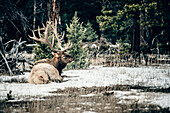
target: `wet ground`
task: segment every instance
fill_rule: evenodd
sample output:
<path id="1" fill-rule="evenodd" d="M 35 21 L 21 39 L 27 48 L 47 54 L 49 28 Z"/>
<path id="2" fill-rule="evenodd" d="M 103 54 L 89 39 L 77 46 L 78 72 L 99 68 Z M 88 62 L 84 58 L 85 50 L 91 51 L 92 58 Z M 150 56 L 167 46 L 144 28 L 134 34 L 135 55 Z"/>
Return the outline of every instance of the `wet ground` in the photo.
<path id="1" fill-rule="evenodd" d="M 125 85 L 115 85 L 111 86 L 95 87 L 97 86 L 91 87 L 71 88 L 67 88 L 63 90 L 61 89 L 56 90 L 58 91 L 49 92 L 57 95 L 53 96 L 40 97 L 39 100 L 27 100 L 13 101 L 15 100 L 1 101 L 0 104 L 0 113 L 13 112 L 24 113 L 28 112 L 33 113 L 47 113 L 45 112 L 52 113 L 104 113 L 112 113 L 133 112 L 138 113 L 149 112 L 153 112 L 166 113 L 170 112 L 170 108 L 163 108 L 158 105 L 154 104 L 147 103 L 147 101 L 143 101 L 141 102 L 140 103 L 138 99 L 128 98 L 118 98 L 119 93 L 121 92 L 125 93 L 126 97 L 134 96 L 138 96 L 138 93 L 144 93 L 142 92 L 148 93 L 152 92 L 153 93 L 158 93 L 156 92 L 169 94 L 170 93 L 170 89 L 169 88 L 163 89 L 165 88 L 152 87 L 148 87 Z"/>

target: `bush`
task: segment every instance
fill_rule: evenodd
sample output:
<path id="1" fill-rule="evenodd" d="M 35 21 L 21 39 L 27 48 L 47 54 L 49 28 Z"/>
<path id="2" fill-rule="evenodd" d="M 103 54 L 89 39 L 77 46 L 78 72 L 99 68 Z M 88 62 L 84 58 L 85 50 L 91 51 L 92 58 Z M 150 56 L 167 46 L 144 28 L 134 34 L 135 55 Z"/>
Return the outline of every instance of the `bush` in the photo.
<path id="1" fill-rule="evenodd" d="M 120 55 L 124 54 L 129 53 L 131 47 L 129 43 L 125 43 L 121 40 L 123 39 L 119 39 L 117 43 L 115 44 L 119 45 L 118 49 L 117 50 L 117 54 L 121 54 Z"/>
<path id="2" fill-rule="evenodd" d="M 70 49 L 69 54 L 70 54 L 74 57 L 75 61 L 67 66 L 67 68 L 72 69 L 78 69 L 87 68 L 90 64 L 90 63 L 87 59 L 87 50 L 82 48 L 81 45 L 82 45 L 82 41 L 87 39 L 87 36 L 85 35 L 87 30 L 83 25 L 83 21 L 82 23 L 79 22 L 79 18 L 77 16 L 77 12 L 75 12 L 75 14 L 72 19 L 70 24 L 68 25 L 67 26 L 67 37 L 69 37 L 69 39 L 73 44 L 72 48 Z"/>
<path id="3" fill-rule="evenodd" d="M 51 48 L 46 44 L 45 44 L 41 42 L 36 42 L 37 46 L 33 49 L 33 52 L 37 55 L 35 55 L 34 59 L 37 60 L 48 58 L 52 58 L 53 57 Z M 53 37 L 54 33 L 53 35 L 52 31 L 48 31 L 48 39 L 52 42 Z M 50 26 L 53 24 L 51 23 L 53 22 L 49 21 L 48 20 L 49 28 L 53 26 Z M 58 39 L 54 38 L 54 41 L 57 42 L 57 40 Z M 44 38 L 44 34 L 42 34 L 41 37 Z M 57 46 L 58 45 L 55 45 L 55 49 Z"/>
<path id="4" fill-rule="evenodd" d="M 81 47 L 83 43 L 83 39 L 85 41 L 92 41 L 97 39 L 99 37 L 94 33 L 96 33 L 93 29 L 91 24 L 88 22 L 85 28 L 83 25 L 83 21 L 82 23 L 79 22 L 79 18 L 77 16 L 77 12 L 75 12 L 75 14 L 72 19 L 70 24 L 65 26 L 67 26 L 67 33 L 66 37 L 68 37 L 68 40 L 73 44 L 70 50 L 68 50 L 68 53 L 72 55 L 74 58 L 74 62 L 70 64 L 68 64 L 67 69 L 82 69 L 87 68 L 90 64 L 90 63 L 87 57 L 87 49 Z M 38 60 L 46 58 L 52 58 L 52 51 L 49 46 L 43 43 L 39 42 L 37 42 L 37 45 L 34 50 L 35 56 L 35 60 Z M 52 41 L 53 35 L 55 35 L 50 32 L 48 32 L 49 40 Z M 55 43 L 57 40 L 58 39 L 55 39 Z M 49 23 L 53 23 L 51 22 L 49 21 Z M 42 37 L 44 37 L 43 34 Z"/>

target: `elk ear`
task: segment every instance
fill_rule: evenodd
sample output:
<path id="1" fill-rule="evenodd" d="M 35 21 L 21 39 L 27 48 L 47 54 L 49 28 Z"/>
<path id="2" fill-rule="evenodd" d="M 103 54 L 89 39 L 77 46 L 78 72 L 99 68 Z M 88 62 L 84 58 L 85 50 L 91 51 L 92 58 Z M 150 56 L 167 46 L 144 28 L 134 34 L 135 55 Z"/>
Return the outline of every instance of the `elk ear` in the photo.
<path id="1" fill-rule="evenodd" d="M 60 56 L 56 53 L 52 52 L 53 56 L 58 58 Z"/>

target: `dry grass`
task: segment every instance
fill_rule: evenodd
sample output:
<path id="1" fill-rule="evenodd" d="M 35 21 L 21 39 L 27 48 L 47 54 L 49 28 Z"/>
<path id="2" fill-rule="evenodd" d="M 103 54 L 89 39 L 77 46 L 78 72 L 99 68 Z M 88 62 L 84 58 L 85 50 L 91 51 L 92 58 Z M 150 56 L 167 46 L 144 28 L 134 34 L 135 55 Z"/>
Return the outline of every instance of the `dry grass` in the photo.
<path id="1" fill-rule="evenodd" d="M 0 112 L 4 113 L 11 112 L 24 113 L 28 112 L 33 113 L 41 113 L 39 112 L 46 113 L 69 113 L 80 113 L 90 111 L 90 112 L 105 113 L 113 112 L 116 113 L 129 112 L 127 113 L 134 112 L 170 112 L 169 108 L 164 108 L 164 109 L 157 105 L 145 104 L 138 103 L 137 101 L 133 101 L 125 103 L 118 103 L 118 99 L 114 96 L 114 92 L 115 90 L 128 91 L 131 89 L 139 88 L 137 89 L 143 89 L 143 91 L 150 91 L 152 90 L 145 90 L 148 89 L 152 89 L 152 88 L 137 86 L 119 85 L 115 85 L 117 86 L 98 87 L 94 87 L 86 88 L 88 87 L 78 88 L 67 88 L 63 90 L 60 89 L 54 92 L 50 92 L 58 95 L 55 96 L 43 97 L 39 100 L 29 101 L 5 101 L 0 103 Z M 160 92 L 164 90 L 169 91 L 169 89 L 163 89 L 159 90 L 157 89 L 153 90 L 152 91 L 160 91 Z"/>

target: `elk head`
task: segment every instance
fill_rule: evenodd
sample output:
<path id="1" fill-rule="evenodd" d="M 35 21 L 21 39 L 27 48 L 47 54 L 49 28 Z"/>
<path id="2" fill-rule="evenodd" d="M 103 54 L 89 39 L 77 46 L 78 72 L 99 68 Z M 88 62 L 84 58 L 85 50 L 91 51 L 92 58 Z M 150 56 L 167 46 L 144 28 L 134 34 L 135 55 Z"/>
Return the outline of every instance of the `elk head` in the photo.
<path id="1" fill-rule="evenodd" d="M 39 38 L 36 37 L 34 32 L 33 30 L 33 37 L 29 36 L 31 39 L 42 42 L 48 45 L 49 47 L 50 45 L 51 50 L 54 51 L 53 56 L 53 58 L 51 59 L 46 59 L 40 60 L 35 62 L 35 64 L 40 63 L 48 63 L 54 66 L 58 70 L 60 75 L 61 75 L 62 70 L 67 64 L 68 63 L 72 62 L 73 61 L 73 57 L 65 52 L 67 50 L 71 48 L 72 44 L 70 41 L 63 47 L 62 45 L 62 41 L 64 37 L 64 32 L 62 33 L 62 37 L 60 38 L 58 37 L 57 28 L 57 21 L 56 19 L 54 23 L 53 21 L 51 25 L 51 23 L 47 23 L 46 28 L 44 24 L 43 26 L 44 27 L 40 29 L 39 26 L 37 30 L 34 31 L 39 31 L 38 32 L 39 36 Z M 53 31 L 51 32 L 55 35 L 53 35 L 52 44 L 49 40 L 48 33 L 48 31 Z M 60 50 L 54 48 L 54 38 L 58 39 L 57 40 L 57 44 L 60 49 Z M 40 31 L 43 30 L 44 32 L 44 36 L 46 37 L 42 38 L 41 35 Z"/>
<path id="2" fill-rule="evenodd" d="M 64 69 L 68 63 L 72 62 L 74 60 L 72 56 L 63 51 L 60 51 L 56 53 L 53 53 L 53 57 L 54 56 L 51 60 L 50 58 L 48 62 L 58 69 L 60 76 L 62 72 L 62 69 Z"/>

